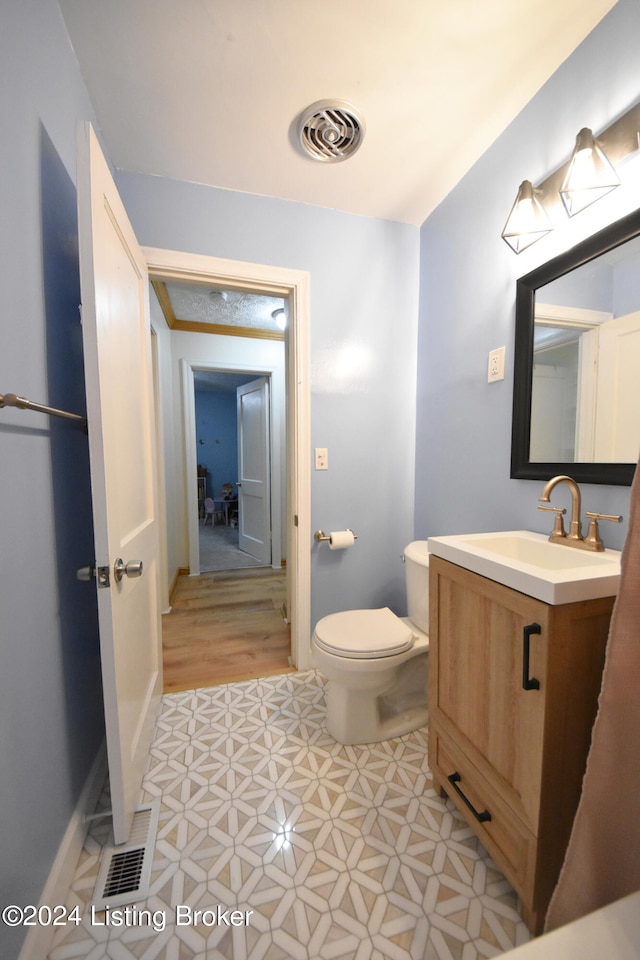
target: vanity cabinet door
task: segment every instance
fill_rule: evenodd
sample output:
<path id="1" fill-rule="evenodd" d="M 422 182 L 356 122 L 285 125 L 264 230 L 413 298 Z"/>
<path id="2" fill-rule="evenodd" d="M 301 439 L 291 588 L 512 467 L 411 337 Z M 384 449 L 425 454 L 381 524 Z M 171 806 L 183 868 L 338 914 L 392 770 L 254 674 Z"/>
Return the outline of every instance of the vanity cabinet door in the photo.
<path id="1" fill-rule="evenodd" d="M 545 604 L 434 557 L 429 561 L 434 585 L 430 598 L 431 642 L 431 676 L 434 682 L 430 695 L 430 714 L 433 721 L 460 745 L 487 782 L 495 784 L 508 804 L 529 828 L 536 832 L 540 800 L 547 679 L 548 608 Z M 528 690 L 522 685 L 525 673 L 531 682 Z M 527 641 L 529 649 L 525 662 Z"/>
<path id="2" fill-rule="evenodd" d="M 580 794 L 601 682 L 613 597 L 550 606 L 432 555 L 430 561 L 429 763 L 436 788 L 449 795 L 520 895 L 522 916 L 533 933 L 541 933 L 546 910 L 562 864 Z"/>

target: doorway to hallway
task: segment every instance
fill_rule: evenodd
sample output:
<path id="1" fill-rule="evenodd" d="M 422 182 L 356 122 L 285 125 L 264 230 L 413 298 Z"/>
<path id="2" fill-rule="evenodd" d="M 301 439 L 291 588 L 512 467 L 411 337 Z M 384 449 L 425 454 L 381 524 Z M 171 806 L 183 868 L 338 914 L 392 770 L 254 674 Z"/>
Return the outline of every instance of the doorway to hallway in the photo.
<path id="1" fill-rule="evenodd" d="M 144 248 L 151 278 L 203 285 L 208 289 L 231 290 L 259 293 L 284 299 L 288 323 L 285 335 L 284 377 L 282 391 L 286 398 L 285 416 L 279 430 L 285 489 L 284 504 L 280 505 L 280 534 L 273 549 L 280 547 L 280 559 L 271 563 L 277 574 L 282 576 L 281 559 L 286 557 L 286 593 L 291 642 L 291 664 L 300 671 L 310 667 L 310 467 L 307 454 L 310 434 L 309 355 L 309 275 L 302 271 L 154 248 Z M 165 447 L 173 494 L 180 515 L 173 516 L 173 529 L 169 531 L 168 556 L 168 581 L 173 582 L 176 571 L 187 566 L 193 573 L 198 564 L 197 549 L 194 565 L 190 545 L 197 541 L 199 524 L 195 478 L 197 459 L 194 440 L 195 422 L 185 423 L 187 407 L 193 408 L 193 370 L 207 366 L 237 369 L 240 361 L 227 355 L 221 365 L 209 350 L 207 363 L 197 359 L 200 350 L 193 344 L 186 329 L 170 329 L 172 343 L 164 368 L 171 363 L 173 383 L 170 398 L 165 395 L 165 410 L 170 426 Z M 175 469 L 175 457 L 186 454 L 192 469 Z M 268 375 L 273 372 L 250 363 L 243 368 Z M 218 337 L 200 337 L 212 344 Z M 192 442 L 193 448 L 190 453 L 185 446 Z"/>
<path id="2" fill-rule="evenodd" d="M 272 418 L 278 423 L 286 419 L 286 396 L 279 400 L 284 409 L 272 411 L 271 377 L 258 376 L 256 372 L 229 372 L 217 369 L 197 369 L 193 371 L 194 393 L 195 448 L 197 459 L 199 573 L 268 565 L 280 566 L 283 556 L 272 556 L 273 533 L 281 544 L 281 517 L 286 507 L 286 468 L 281 443 L 273 441 Z M 272 510 L 272 501 L 276 501 L 276 509 Z M 275 401 L 282 396 L 276 391 Z M 272 519 L 277 519 L 274 532 Z"/>
<path id="3" fill-rule="evenodd" d="M 290 655 L 290 627 L 285 617 L 286 587 L 284 572 L 265 567 L 203 574 L 198 577 L 179 576 L 173 596 L 171 612 L 163 617 L 163 657 L 165 693 L 229 683 L 294 672 Z"/>

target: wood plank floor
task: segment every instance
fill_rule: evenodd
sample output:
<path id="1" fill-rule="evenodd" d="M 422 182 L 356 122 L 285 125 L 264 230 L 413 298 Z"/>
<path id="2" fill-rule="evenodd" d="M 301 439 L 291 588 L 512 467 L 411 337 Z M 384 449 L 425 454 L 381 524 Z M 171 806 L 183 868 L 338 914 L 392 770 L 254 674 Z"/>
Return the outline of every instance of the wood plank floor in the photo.
<path id="1" fill-rule="evenodd" d="M 283 608 L 286 598 L 285 573 L 267 568 L 248 569 L 204 574 L 198 577 L 180 575 L 173 595 L 171 612 L 163 616 L 162 634 L 163 640 L 164 692 L 173 692 L 293 672 L 290 662 L 290 626 L 284 621 Z"/>

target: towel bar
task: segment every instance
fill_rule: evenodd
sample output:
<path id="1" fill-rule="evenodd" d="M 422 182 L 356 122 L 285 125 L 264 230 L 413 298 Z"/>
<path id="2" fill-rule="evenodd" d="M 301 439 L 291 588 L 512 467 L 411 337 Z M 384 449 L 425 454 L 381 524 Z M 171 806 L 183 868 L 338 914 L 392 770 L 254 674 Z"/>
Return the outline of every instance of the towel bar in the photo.
<path id="1" fill-rule="evenodd" d="M 0 408 L 7 406 L 12 406 L 21 409 L 26 409 L 44 413 L 50 415 L 72 420 L 79 422 L 86 428 L 87 424 L 86 418 L 80 415 L 68 412 L 42 404 L 37 403 L 10 393 L 5 395 L 0 394 Z"/>

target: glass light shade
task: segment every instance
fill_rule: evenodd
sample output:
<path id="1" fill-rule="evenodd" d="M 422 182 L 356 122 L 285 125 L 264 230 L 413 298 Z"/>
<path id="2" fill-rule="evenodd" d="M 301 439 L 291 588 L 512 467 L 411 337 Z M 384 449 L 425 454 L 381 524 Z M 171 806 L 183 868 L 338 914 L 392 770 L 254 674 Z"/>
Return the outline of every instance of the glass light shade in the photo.
<path id="1" fill-rule="evenodd" d="M 620 181 L 615 170 L 589 128 L 583 128 L 577 136 L 574 150 L 565 179 L 560 190 L 560 195 L 568 215 L 573 216 L 620 185 Z"/>
<path id="2" fill-rule="evenodd" d="M 550 232 L 553 227 L 530 181 L 526 180 L 521 183 L 514 205 L 511 210 L 501 236 L 517 254 Z"/>
<path id="3" fill-rule="evenodd" d="M 280 330 L 284 331 L 286 327 L 286 317 L 285 313 L 284 308 L 278 308 L 271 313 L 272 318 L 276 323 L 276 324 Z"/>

